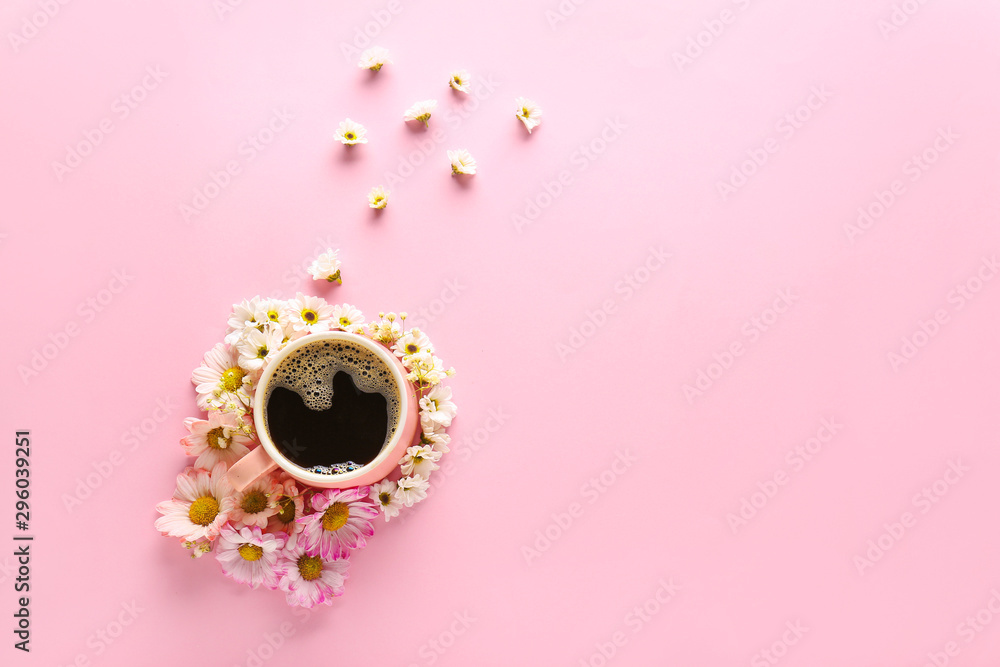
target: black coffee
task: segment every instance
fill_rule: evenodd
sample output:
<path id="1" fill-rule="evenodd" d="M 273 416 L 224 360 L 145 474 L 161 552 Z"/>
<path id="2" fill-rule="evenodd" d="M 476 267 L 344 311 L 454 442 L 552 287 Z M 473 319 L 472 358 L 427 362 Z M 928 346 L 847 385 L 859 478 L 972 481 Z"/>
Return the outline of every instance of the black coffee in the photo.
<path id="1" fill-rule="evenodd" d="M 399 411 L 399 398 L 393 378 L 385 363 L 371 351 L 349 342 L 337 341 L 322 341 L 297 349 L 279 364 L 265 390 L 265 424 L 271 440 L 283 455 L 298 466 L 320 473 L 335 474 L 358 468 L 374 460 L 394 434 Z"/>

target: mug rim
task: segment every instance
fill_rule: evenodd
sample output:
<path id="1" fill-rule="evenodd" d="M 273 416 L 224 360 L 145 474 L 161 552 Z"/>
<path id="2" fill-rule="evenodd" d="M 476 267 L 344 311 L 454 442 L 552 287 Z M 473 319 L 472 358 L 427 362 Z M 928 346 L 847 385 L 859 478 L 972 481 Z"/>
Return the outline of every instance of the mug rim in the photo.
<path id="1" fill-rule="evenodd" d="M 350 488 L 355 485 L 343 483 L 366 476 L 383 464 L 395 449 L 404 431 L 403 427 L 409 411 L 411 400 L 408 383 L 392 353 L 381 344 L 362 335 L 340 330 L 311 333 L 288 343 L 263 370 L 258 380 L 254 398 L 254 422 L 258 440 L 269 456 L 281 469 L 300 481 L 317 487 L 330 488 L 331 483 L 336 482 L 339 488 Z M 313 472 L 291 461 L 278 450 L 266 428 L 264 404 L 267 393 L 264 389 L 281 362 L 293 352 L 310 343 L 324 340 L 347 340 L 360 345 L 376 354 L 390 370 L 400 395 L 400 402 L 395 433 L 383 446 L 378 455 L 371 461 L 354 471 L 333 475 L 327 475 Z"/>

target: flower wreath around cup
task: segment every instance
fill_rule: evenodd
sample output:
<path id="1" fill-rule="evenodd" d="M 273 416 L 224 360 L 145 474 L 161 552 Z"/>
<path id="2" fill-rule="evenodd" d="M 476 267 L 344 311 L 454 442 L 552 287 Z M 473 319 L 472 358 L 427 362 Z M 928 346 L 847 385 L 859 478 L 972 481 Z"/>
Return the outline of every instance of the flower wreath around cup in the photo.
<path id="1" fill-rule="evenodd" d="M 449 447 L 450 437 L 446 432 L 457 412 L 449 387 L 441 383 L 455 371 L 444 367 L 428 337 L 417 328 L 403 329 L 407 314 L 379 313 L 378 319 L 367 322 L 360 310 L 348 304 L 330 305 L 323 298 L 300 294 L 288 300 L 253 298 L 234 305 L 225 339 L 206 353 L 202 364 L 192 374 L 199 406 L 208 415 L 183 420 L 189 434 L 180 440 L 185 452 L 196 459 L 178 475 L 173 498 L 158 504 L 155 526 L 164 536 L 178 538 L 195 558 L 213 551 L 226 576 L 251 588 L 281 589 L 290 605 L 308 607 L 330 603 L 343 593 L 350 558 L 374 533 L 373 520 L 379 516 L 388 521 L 427 497 L 430 476 Z M 298 467 L 281 454 L 263 428 L 264 388 L 279 363 L 297 348 L 317 340 L 350 340 L 376 354 L 390 371 L 400 390 L 400 415 L 396 431 L 373 461 L 318 472 Z"/>

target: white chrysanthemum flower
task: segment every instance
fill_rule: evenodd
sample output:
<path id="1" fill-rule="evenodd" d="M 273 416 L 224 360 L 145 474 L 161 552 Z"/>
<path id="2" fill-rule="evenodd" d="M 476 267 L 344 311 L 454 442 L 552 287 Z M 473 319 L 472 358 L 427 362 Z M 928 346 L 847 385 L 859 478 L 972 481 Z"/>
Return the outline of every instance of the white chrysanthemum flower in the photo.
<path id="1" fill-rule="evenodd" d="M 338 129 L 334 136 L 345 145 L 353 145 L 361 143 L 367 143 L 366 130 L 361 124 L 347 118 L 339 124 Z"/>
<path id="2" fill-rule="evenodd" d="M 377 46 L 368 49 L 361 54 L 358 66 L 364 69 L 368 69 L 374 72 L 378 72 L 384 64 L 392 64 L 389 52 L 386 48 Z"/>
<path id="3" fill-rule="evenodd" d="M 232 346 L 236 345 L 241 338 L 245 335 L 247 328 L 256 327 L 261 322 L 257 318 L 257 310 L 260 297 L 256 296 L 251 299 L 245 300 L 239 304 L 233 304 L 233 310 L 228 321 L 227 333 L 224 340 L 228 344 Z"/>
<path id="4" fill-rule="evenodd" d="M 370 496 L 380 509 L 384 518 L 387 522 L 393 517 L 398 516 L 402 503 L 398 497 L 396 492 L 398 487 L 396 482 L 384 480 L 371 487 Z"/>
<path id="5" fill-rule="evenodd" d="M 476 173 L 477 167 L 476 161 L 466 149 L 459 149 L 457 150 L 448 150 L 447 155 L 451 163 L 453 175 L 464 174 L 472 175 Z"/>
<path id="6" fill-rule="evenodd" d="M 437 108 L 437 100 L 427 100 L 416 103 L 408 109 L 406 111 L 403 116 L 405 121 L 410 121 L 410 120 L 422 122 L 426 127 L 433 111 Z"/>
<path id="7" fill-rule="evenodd" d="M 441 459 L 442 453 L 434 450 L 430 446 L 422 445 L 407 448 L 405 456 L 400 460 L 401 472 L 406 476 L 417 475 L 425 478 L 429 478 L 431 472 L 440 468 L 437 462 Z"/>
<path id="8" fill-rule="evenodd" d="M 299 292 L 294 300 L 289 301 L 289 306 L 293 328 L 295 332 L 315 333 L 329 330 L 332 322 L 333 307 L 320 297 L 305 295 Z"/>
<path id="9" fill-rule="evenodd" d="M 331 317 L 332 321 L 331 326 L 332 330 L 337 328 L 356 333 L 362 333 L 364 323 L 365 319 L 363 313 L 356 307 L 347 303 L 333 306 Z"/>
<path id="10" fill-rule="evenodd" d="M 379 185 L 372 188 L 368 195 L 369 206 L 374 209 L 383 209 L 387 206 L 389 193 L 383 186 Z"/>
<path id="11" fill-rule="evenodd" d="M 413 328 L 398 338 L 395 344 L 392 348 L 397 357 L 405 358 L 410 355 L 421 353 L 434 353 L 434 348 L 429 338 L 417 328 Z"/>
<path id="12" fill-rule="evenodd" d="M 470 85 L 471 77 L 467 70 L 461 69 L 451 71 L 449 82 L 449 86 L 453 89 L 461 92 L 468 93 L 470 92 Z"/>
<path id="13" fill-rule="evenodd" d="M 290 317 L 287 306 L 287 302 L 279 299 L 271 298 L 262 301 L 257 304 L 257 308 L 255 312 L 255 319 L 259 322 L 271 322 L 276 324 L 284 330 L 286 337 L 290 331 Z"/>
<path id="14" fill-rule="evenodd" d="M 248 371 L 253 372 L 259 371 L 276 356 L 284 338 L 283 329 L 276 323 L 268 321 L 263 331 L 253 328 L 249 329 L 246 335 L 238 345 L 240 366 Z"/>
<path id="15" fill-rule="evenodd" d="M 449 445 L 452 437 L 443 431 L 437 432 L 428 432 L 426 431 L 421 434 L 420 440 L 421 444 L 430 446 L 433 450 L 444 454 L 450 451 Z"/>
<path id="16" fill-rule="evenodd" d="M 342 280 L 340 271 L 341 263 L 337 256 L 340 250 L 327 249 L 325 252 L 318 256 L 309 267 L 308 270 L 314 280 L 325 280 L 329 282 L 336 282 L 342 285 Z"/>
<path id="17" fill-rule="evenodd" d="M 519 97 L 515 100 L 516 108 L 516 115 L 522 122 L 530 134 L 533 129 L 541 124 L 542 111 L 536 102 L 523 97 Z"/>
<path id="18" fill-rule="evenodd" d="M 397 487 L 395 494 L 398 501 L 405 507 L 410 507 L 416 503 L 426 498 L 429 486 L 429 482 L 426 478 L 418 476 L 411 477 L 402 477 L 397 482 Z"/>
<path id="19" fill-rule="evenodd" d="M 454 373 L 453 369 L 445 369 L 441 359 L 428 352 L 420 352 L 415 354 L 405 356 L 402 360 L 404 367 L 408 369 L 407 379 L 420 387 L 424 388 L 436 385 L 447 377 Z"/>
<path id="20" fill-rule="evenodd" d="M 452 389 L 441 384 L 435 386 L 419 401 L 421 422 L 424 431 L 437 431 L 450 426 L 457 413 L 457 407 L 452 400 Z M 427 428 L 427 421 L 439 428 Z"/>

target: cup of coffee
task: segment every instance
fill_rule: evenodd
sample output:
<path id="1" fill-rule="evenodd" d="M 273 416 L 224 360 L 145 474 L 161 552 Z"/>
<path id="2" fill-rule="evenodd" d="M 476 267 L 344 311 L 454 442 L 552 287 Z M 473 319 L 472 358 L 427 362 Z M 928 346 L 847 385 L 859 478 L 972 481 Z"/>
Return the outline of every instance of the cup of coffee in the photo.
<path id="1" fill-rule="evenodd" d="M 320 488 L 345 488 L 375 483 L 391 473 L 419 432 L 418 402 L 401 363 L 388 349 L 362 335 L 339 331 L 310 334 L 291 342 L 264 368 L 257 385 L 253 408 L 255 428 L 261 444 L 230 467 L 227 479 L 239 491 L 278 466 L 302 483 Z"/>

